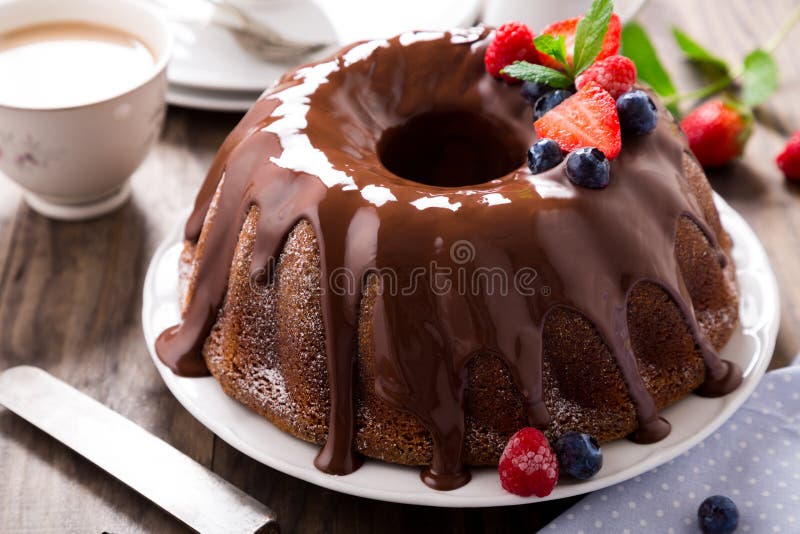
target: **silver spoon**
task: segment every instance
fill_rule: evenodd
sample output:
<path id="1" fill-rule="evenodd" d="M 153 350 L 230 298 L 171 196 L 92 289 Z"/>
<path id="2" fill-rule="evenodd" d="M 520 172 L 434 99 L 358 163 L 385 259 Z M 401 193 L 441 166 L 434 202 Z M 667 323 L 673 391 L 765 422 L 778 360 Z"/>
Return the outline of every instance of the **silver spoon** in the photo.
<path id="1" fill-rule="evenodd" d="M 278 32 L 270 28 L 237 6 L 225 0 L 204 0 L 219 9 L 232 15 L 239 21 L 238 25 L 224 22 L 213 18 L 213 23 L 224 27 L 232 33 L 242 47 L 262 59 L 269 61 L 284 61 L 293 60 L 320 50 L 326 47 L 329 43 L 301 43 L 285 37 Z"/>

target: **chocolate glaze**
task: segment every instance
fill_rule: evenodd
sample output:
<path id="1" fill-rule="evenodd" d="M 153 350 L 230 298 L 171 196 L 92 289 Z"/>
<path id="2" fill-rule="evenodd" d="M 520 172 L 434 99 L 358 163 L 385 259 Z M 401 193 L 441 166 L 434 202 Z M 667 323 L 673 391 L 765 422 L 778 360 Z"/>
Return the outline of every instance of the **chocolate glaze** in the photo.
<path id="1" fill-rule="evenodd" d="M 476 353 L 491 353 L 504 360 L 526 402 L 530 425 L 545 427 L 550 420 L 542 392 L 542 330 L 548 312 L 558 306 L 576 310 L 593 323 L 615 357 L 636 410 L 640 429 L 631 438 L 646 443 L 664 438 L 671 428 L 659 415 L 639 373 L 628 332 L 627 299 L 632 288 L 642 280 L 657 283 L 669 293 L 683 313 L 704 358 L 708 371 L 702 394 L 723 395 L 741 382 L 741 370 L 720 358 L 702 336 L 674 252 L 676 225 L 681 216 L 694 221 L 726 262 L 682 173 L 685 146 L 662 107 L 658 129 L 644 137 L 625 140 L 623 151 L 612 164 L 611 184 L 603 191 L 575 188 L 565 176 L 563 164 L 533 177 L 522 163 L 524 148 L 534 140 L 531 112 L 515 88 L 496 81 L 484 73 L 482 58 L 490 31 L 479 28 L 453 33 L 413 32 L 391 39 L 355 44 L 329 59 L 288 73 L 261 98 L 223 145 L 203 185 L 186 228 L 186 240 L 197 241 L 204 231 L 195 289 L 180 324 L 165 331 L 157 341 L 158 356 L 177 373 L 192 376 L 207 374 L 201 350 L 223 301 L 232 258 L 242 224 L 251 206 L 260 208 L 251 271 L 255 279 L 269 284 L 271 273 L 263 273 L 279 255 L 285 238 L 298 221 L 308 219 L 317 235 L 321 260 L 321 297 L 330 390 L 329 434 L 314 465 L 328 473 L 347 474 L 361 463 L 354 450 L 354 372 L 361 287 L 342 295 L 330 288 L 329 273 L 346 267 L 362 282 L 372 273 L 383 285 L 373 310 L 375 390 L 385 402 L 417 416 L 433 439 L 433 463 L 422 473 L 423 482 L 437 489 L 454 489 L 470 480 L 461 460 L 467 366 Z M 468 127 L 491 122 L 505 137 L 494 156 L 477 154 L 474 164 L 452 173 L 460 158 L 449 158 L 444 171 L 422 176 L 425 166 L 408 165 L 410 142 L 425 136 L 433 117 L 451 116 Z M 514 290 L 462 290 L 457 277 L 498 268 L 509 277 L 532 267 L 542 285 L 531 294 Z M 377 270 L 394 269 L 397 287 L 406 287 L 421 265 L 451 270 L 437 285 L 429 277 L 412 292 L 389 291 Z M 508 174 L 489 181 L 477 179 L 472 169 L 522 149 Z M 430 113 L 423 129 L 396 130 L 411 119 Z M 379 149 L 391 167 L 429 184 L 410 181 L 388 171 L 378 155 Z M 411 141 L 385 140 L 379 148 L 384 131 Z M 213 200 L 213 224 L 203 226 Z M 466 255 L 453 252 L 468 239 Z M 480 172 L 503 172 L 503 164 Z M 468 140 L 465 145 L 480 151 L 480 144 Z"/>

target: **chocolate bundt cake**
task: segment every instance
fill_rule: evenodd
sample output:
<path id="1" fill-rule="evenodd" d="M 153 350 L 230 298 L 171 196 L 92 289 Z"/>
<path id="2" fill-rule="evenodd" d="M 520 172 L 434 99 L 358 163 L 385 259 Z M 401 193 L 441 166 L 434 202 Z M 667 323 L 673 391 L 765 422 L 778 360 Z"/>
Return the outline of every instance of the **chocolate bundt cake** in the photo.
<path id="1" fill-rule="evenodd" d="M 479 28 L 449 33 L 418 32 L 352 45 L 329 59 L 291 71 L 269 89 L 226 140 L 205 180 L 187 224 L 181 272 L 184 294 L 182 323 L 163 332 L 156 343 L 160 359 L 177 373 L 193 377 L 213 373 L 227 393 L 290 434 L 323 446 L 315 464 L 328 473 L 345 474 L 357 469 L 361 456 L 425 467 L 422 480 L 438 489 L 456 488 L 470 478 L 464 466 L 496 464 L 509 436 L 524 426 L 537 426 L 551 438 L 576 429 L 606 441 L 628 436 L 643 443 L 664 438 L 670 428 L 657 411 L 692 393 L 721 395 L 736 387 L 742 372 L 716 355 L 737 325 L 738 300 L 728 236 L 721 226 L 705 176 L 668 112 L 660 107 L 655 131 L 629 140 L 611 167 L 612 183 L 603 191 L 575 187 L 565 176 L 564 163 L 534 176 L 524 164 L 526 149 L 535 139 L 532 112 L 515 88 L 492 79 L 482 67 L 489 31 Z"/>

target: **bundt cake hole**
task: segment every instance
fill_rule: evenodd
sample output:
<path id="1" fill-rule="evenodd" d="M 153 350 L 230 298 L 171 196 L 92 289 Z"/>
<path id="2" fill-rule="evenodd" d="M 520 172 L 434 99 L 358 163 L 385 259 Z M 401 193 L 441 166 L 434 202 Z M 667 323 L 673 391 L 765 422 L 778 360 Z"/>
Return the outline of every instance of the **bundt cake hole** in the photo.
<path id="1" fill-rule="evenodd" d="M 385 130 L 378 143 L 377 153 L 385 168 L 402 178 L 427 185 L 445 187 L 460 187 L 479 184 L 499 178 L 511 172 L 523 164 L 526 152 L 525 142 L 514 134 L 513 130 L 492 117 L 461 109 L 429 111 L 413 117 L 403 124 Z"/>

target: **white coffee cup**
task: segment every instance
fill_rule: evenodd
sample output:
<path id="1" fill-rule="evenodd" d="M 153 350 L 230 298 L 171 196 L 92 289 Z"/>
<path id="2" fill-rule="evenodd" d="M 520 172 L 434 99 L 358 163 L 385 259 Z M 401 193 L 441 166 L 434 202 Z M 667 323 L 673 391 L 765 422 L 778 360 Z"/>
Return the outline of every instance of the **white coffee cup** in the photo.
<path id="1" fill-rule="evenodd" d="M 510 21 L 520 21 L 528 25 L 537 33 L 550 24 L 557 21 L 581 15 L 589 8 L 592 0 L 558 0 L 554 1 L 514 0 L 486 0 L 482 21 L 495 27 Z M 639 10 L 643 8 L 648 0 L 616 0 L 615 9 L 622 19 L 623 23 L 627 22 L 633 18 Z"/>
<path id="2" fill-rule="evenodd" d="M 165 21 L 149 7 L 131 0 L 2 0 L 0 4 L 0 33 L 35 25 L 56 22 L 79 22 L 101 25 L 123 31 L 141 40 L 156 57 L 151 72 L 124 92 L 99 101 L 69 107 L 31 108 L 0 101 L 0 171 L 22 187 L 28 204 L 43 215 L 56 219 L 75 220 L 95 217 L 111 211 L 124 204 L 130 195 L 129 178 L 141 163 L 160 133 L 165 112 L 166 68 L 171 52 L 172 38 Z"/>

